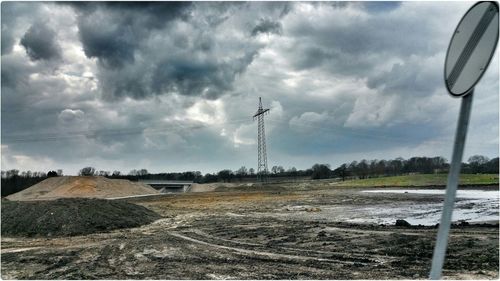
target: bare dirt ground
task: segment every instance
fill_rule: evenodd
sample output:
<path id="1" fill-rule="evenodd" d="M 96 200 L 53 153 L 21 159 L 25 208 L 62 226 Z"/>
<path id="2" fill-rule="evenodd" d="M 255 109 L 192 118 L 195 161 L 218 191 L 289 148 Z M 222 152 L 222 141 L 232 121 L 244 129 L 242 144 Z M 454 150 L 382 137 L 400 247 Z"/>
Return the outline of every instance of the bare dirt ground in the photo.
<path id="1" fill-rule="evenodd" d="M 439 198 L 421 195 L 409 196 L 359 192 L 364 189 L 331 189 L 291 191 L 279 189 L 272 191 L 191 193 L 138 198 L 126 200 L 146 207 L 160 214 L 163 218 L 151 224 L 136 228 L 80 236 L 53 238 L 23 238 L 1 237 L 1 274 L 3 279 L 229 279 L 427 279 L 437 227 L 432 226 L 397 227 L 392 225 L 358 224 L 342 222 L 342 211 L 388 204 L 414 204 L 418 202 L 441 202 Z M 498 279 L 499 261 L 499 235 L 498 226 L 470 225 L 453 228 L 444 271 L 445 279 Z M 326 207 L 338 207 L 338 214 L 331 217 L 318 216 Z"/>

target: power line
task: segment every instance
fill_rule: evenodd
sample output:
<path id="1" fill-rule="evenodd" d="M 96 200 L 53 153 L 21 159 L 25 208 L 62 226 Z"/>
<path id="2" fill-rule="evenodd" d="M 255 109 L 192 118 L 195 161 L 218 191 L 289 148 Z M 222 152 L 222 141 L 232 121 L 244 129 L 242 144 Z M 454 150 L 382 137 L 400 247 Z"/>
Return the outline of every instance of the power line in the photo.
<path id="1" fill-rule="evenodd" d="M 400 136 L 390 136 L 386 134 L 381 134 L 380 135 L 381 131 L 366 130 L 360 131 L 352 128 L 348 128 L 344 127 L 340 128 L 323 126 L 316 126 L 308 124 L 293 124 L 293 126 L 297 126 L 302 127 L 315 129 L 319 132 L 327 131 L 337 133 L 345 133 L 340 135 L 346 138 L 347 134 L 361 137 L 372 138 L 385 139 L 383 140 L 405 141 L 410 139 L 410 137 Z M 269 121 L 279 123 L 283 123 L 288 120 L 282 120 L 268 119 Z"/>
<path id="2" fill-rule="evenodd" d="M 245 118 L 213 124 L 200 124 L 187 126 L 180 124 L 175 124 L 175 126 L 159 127 L 138 127 L 114 129 L 85 130 L 68 132 L 64 134 L 58 133 L 27 134 L 11 135 L 2 135 L 2 141 L 17 142 L 30 142 L 51 141 L 55 141 L 79 138 L 83 137 L 94 138 L 104 136 L 115 136 L 128 135 L 143 134 L 147 129 L 147 133 L 158 134 L 167 131 L 172 132 L 176 132 L 184 130 L 194 130 L 206 128 L 220 125 L 236 123 L 240 123 L 247 120 L 249 124 L 251 120 Z"/>
<path id="3" fill-rule="evenodd" d="M 410 141 L 415 141 L 414 137 L 401 135 L 397 136 L 384 134 L 382 131 L 369 130 L 365 130 L 361 131 L 353 128 L 347 128 L 345 127 L 339 128 L 323 126 L 316 126 L 308 124 L 295 124 L 292 126 L 297 126 L 307 128 L 315 129 L 319 132 L 327 131 L 329 132 L 336 133 L 342 137 L 356 136 L 368 139 L 376 139 L 390 142 L 395 143 L 402 143 Z M 452 142 L 451 135 L 449 139 L 437 140 L 431 140 L 432 143 L 437 144 L 447 145 Z M 267 118 L 272 123 L 278 124 L 283 123 L 288 123 L 288 120 L 279 120 Z M 480 148 L 484 146 L 476 144 L 467 144 L 468 147 Z"/>
<path id="4" fill-rule="evenodd" d="M 143 134 L 147 129 L 147 134 L 159 134 L 166 131 L 173 132 L 177 132 L 185 130 L 197 130 L 217 126 L 228 124 L 251 124 L 250 118 L 241 118 L 228 121 L 211 124 L 184 125 L 179 123 L 168 126 L 160 127 L 133 127 L 114 129 L 107 129 L 85 130 L 74 131 L 63 133 L 44 133 L 18 134 L 2 135 L 2 142 L 38 142 L 68 140 L 85 137 L 90 138 L 94 138 L 110 136 L 122 136 Z M 320 132 L 331 132 L 343 137 L 355 136 L 367 139 L 375 139 L 397 143 L 404 143 L 415 139 L 409 136 L 398 136 L 383 134 L 383 131 L 365 130 L 361 131 L 351 128 L 341 128 L 322 126 L 316 126 L 308 124 L 292 124 L 295 126 L 314 129 Z M 280 120 L 267 118 L 271 123 L 280 124 L 288 123 L 288 120 Z M 449 144 L 451 141 L 451 135 L 449 140 L 432 140 L 432 143 L 439 144 Z M 473 144 L 468 144 L 467 147 L 482 147 L 481 145 Z"/>

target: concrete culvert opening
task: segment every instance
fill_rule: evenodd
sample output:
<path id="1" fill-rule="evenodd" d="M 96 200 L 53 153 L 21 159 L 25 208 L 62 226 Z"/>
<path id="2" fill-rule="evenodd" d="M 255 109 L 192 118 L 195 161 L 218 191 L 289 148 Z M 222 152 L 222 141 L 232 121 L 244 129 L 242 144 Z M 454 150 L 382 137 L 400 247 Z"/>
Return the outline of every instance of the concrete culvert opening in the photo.
<path id="1" fill-rule="evenodd" d="M 1 234 L 5 236 L 38 236 L 42 237 L 59 236 L 67 236 L 87 234 L 99 232 L 104 232 L 116 229 L 136 227 L 150 223 L 162 217 L 145 207 L 122 201 L 99 199 L 71 198 L 64 198 L 50 201 L 30 201 L 18 202 L 2 200 L 1 212 Z"/>

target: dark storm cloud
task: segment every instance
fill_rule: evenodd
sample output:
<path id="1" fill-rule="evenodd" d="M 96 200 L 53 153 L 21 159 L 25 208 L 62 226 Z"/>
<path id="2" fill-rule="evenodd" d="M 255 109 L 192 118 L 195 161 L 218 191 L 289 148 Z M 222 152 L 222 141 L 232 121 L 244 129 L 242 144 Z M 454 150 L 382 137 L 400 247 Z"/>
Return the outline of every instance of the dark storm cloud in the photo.
<path id="1" fill-rule="evenodd" d="M 334 55 L 320 47 L 311 45 L 310 46 L 306 45 L 306 46 L 301 47 L 301 52 L 303 55 L 296 58 L 295 62 L 295 66 L 300 70 L 312 68 L 320 66 L 324 63 L 326 63 L 330 60 L 334 58 Z"/>
<path id="2" fill-rule="evenodd" d="M 314 2 L 304 2 L 302 3 L 306 3 L 316 8 L 327 7 L 338 9 L 340 9 L 345 8 L 353 4 L 355 2 L 345 1 L 318 1 Z"/>
<path id="3" fill-rule="evenodd" d="M 39 22 L 31 26 L 20 40 L 20 44 L 24 47 L 29 57 L 33 60 L 48 60 L 58 58 L 60 58 L 60 52 L 61 52 L 59 44 L 58 44 L 55 31 L 50 28 L 43 23 Z"/>
<path id="4" fill-rule="evenodd" d="M 184 95 L 203 95 L 203 97 L 211 99 L 220 96 L 223 92 L 232 88 L 232 84 L 238 74 L 242 73 L 254 58 L 257 52 L 253 52 L 244 55 L 231 61 L 231 63 L 226 63 L 215 60 L 194 60 L 193 58 L 187 59 L 186 58 L 174 60 L 169 59 L 158 64 L 153 77 L 154 84 L 152 88 L 154 93 L 171 92 L 177 92 Z"/>
<path id="5" fill-rule="evenodd" d="M 15 42 L 12 29 L 15 22 L 17 11 L 16 6 L 12 5 L 7 2 L 1 2 L 1 16 L 2 20 L 1 27 L 1 54 L 7 54 L 11 52 Z"/>
<path id="6" fill-rule="evenodd" d="M 29 77 L 38 76 L 44 76 L 52 71 L 45 69 L 49 67 L 43 63 L 32 64 L 28 63 L 29 58 L 16 56 L 2 56 L 2 83 L 1 87 L 2 97 L 2 124 L 1 128 L 2 132 L 2 144 L 11 143 L 5 141 L 4 137 L 10 135 L 21 133 L 28 134 L 35 134 L 45 130 L 54 130 L 54 126 L 56 119 L 56 113 L 64 108 L 64 103 L 75 98 L 64 94 L 68 84 L 62 79 L 53 79 L 55 78 L 33 80 Z"/>
<path id="7" fill-rule="evenodd" d="M 188 16 L 189 10 L 192 4 L 189 2 L 177 1 L 159 2 L 137 1 L 113 2 L 106 2 L 72 2 L 68 4 L 73 6 L 79 13 L 90 14 L 99 9 L 105 9 L 109 12 L 113 12 L 118 14 L 122 14 L 125 17 L 134 16 L 130 13 L 137 15 L 141 15 L 145 18 L 139 19 L 145 27 L 154 28 L 160 28 L 170 21 L 176 18 L 185 18 Z M 127 21 L 131 19 L 123 19 Z"/>
<path id="8" fill-rule="evenodd" d="M 141 45 L 141 41 L 148 36 L 152 30 L 162 28 L 171 21 L 180 18 L 184 18 L 188 15 L 190 3 L 185 2 L 110 2 L 90 3 L 86 2 L 73 4 L 78 14 L 78 25 L 80 37 L 86 56 L 90 58 L 97 57 L 104 67 L 122 67 L 125 63 L 129 63 L 133 62 L 136 49 Z"/>
<path id="9" fill-rule="evenodd" d="M 233 83 L 237 75 L 242 73 L 255 57 L 256 51 L 247 53 L 232 59 L 228 62 L 217 58 L 198 58 L 190 54 L 201 51 L 198 49 L 193 49 L 174 56 L 169 56 L 158 61 L 147 60 L 148 64 L 137 64 L 113 70 L 101 68 L 99 76 L 101 80 L 103 98 L 109 101 L 126 97 L 130 97 L 138 100 L 169 93 L 174 93 L 186 96 L 201 96 L 205 98 L 212 99 L 219 97 L 232 88 Z"/>
<path id="10" fill-rule="evenodd" d="M 260 33 L 268 33 L 281 34 L 282 32 L 282 26 L 280 22 L 270 21 L 272 20 L 266 19 L 261 19 L 258 25 L 254 27 L 251 34 L 254 36 L 258 35 Z"/>
<path id="11" fill-rule="evenodd" d="M 375 13 L 379 13 L 388 12 L 396 9 L 400 7 L 401 6 L 401 2 L 397 1 L 376 1 L 370 2 L 372 1 L 368 1 L 364 2 L 359 2 L 363 7 L 365 9 L 369 12 Z"/>
<path id="12" fill-rule="evenodd" d="M 118 27 L 116 30 L 107 30 L 94 27 L 94 21 L 89 21 L 81 20 L 79 26 L 80 33 L 85 53 L 89 58 L 94 57 L 98 58 L 101 63 L 109 67 L 121 67 L 124 63 L 134 61 L 134 51 L 138 43 L 127 28 L 123 26 Z"/>
<path id="13" fill-rule="evenodd" d="M 6 54 L 11 52 L 15 41 L 11 33 L 9 32 L 7 27 L 4 28 L 4 25 L 2 25 L 1 46 L 1 54 Z"/>
<path id="14" fill-rule="evenodd" d="M 321 18 L 321 25 L 305 17 L 286 23 L 285 34 L 294 40 L 284 51 L 294 66 L 299 70 L 321 67 L 331 72 L 348 75 L 369 75 L 374 67 L 390 58 L 398 58 L 405 60 L 412 55 L 421 56 L 429 56 L 446 47 L 442 40 L 437 40 L 440 31 L 432 20 L 420 21 L 413 15 L 406 17 L 396 13 L 392 14 L 385 11 L 374 11 L 374 6 L 392 11 L 400 9 L 401 3 L 372 2 L 368 3 L 348 3 L 349 5 L 338 7 L 320 3 L 311 5 L 332 16 Z M 341 17 L 346 9 L 356 9 L 365 13 L 354 17 Z M 366 10 L 365 6 L 372 7 Z"/>
<path id="15" fill-rule="evenodd" d="M 260 45 L 251 41 L 250 33 L 279 33 L 282 25 L 276 20 L 286 15 L 290 10 L 289 4 L 274 3 L 259 5 L 248 3 L 196 3 L 196 7 L 189 3 L 164 2 L 156 3 L 119 3 L 75 4 L 80 38 L 86 56 L 98 58 L 99 65 L 98 78 L 104 99 L 109 101 L 126 97 L 141 99 L 153 96 L 174 93 L 189 96 L 202 96 L 209 99 L 217 98 L 232 89 L 232 85 L 238 75 L 242 74 L 258 53 Z M 253 29 L 248 31 L 248 38 L 241 39 L 234 36 L 233 32 L 239 32 L 234 24 L 250 25 L 257 24 Z M 256 24 L 254 17 L 239 19 L 236 15 L 246 11 L 262 19 Z M 219 42 L 215 39 L 224 34 L 225 38 Z M 275 15 L 262 17 L 270 13 Z"/>
<path id="16" fill-rule="evenodd" d="M 403 96 L 412 95 L 418 97 L 432 95 L 436 87 L 440 86 L 442 78 L 433 71 L 429 71 L 430 67 L 413 62 L 414 63 L 407 63 L 409 62 L 403 64 L 397 63 L 393 65 L 391 71 L 377 73 L 371 76 L 367 81 L 367 86 L 371 88 L 380 90 L 380 94 L 396 94 Z M 386 78 L 390 76 L 390 80 Z"/>
<path id="17" fill-rule="evenodd" d="M 18 23 L 23 23 L 23 19 L 27 17 L 31 20 L 27 22 L 36 22 L 34 21 L 42 22 L 47 19 L 42 19 L 39 17 L 40 9 L 44 4 L 32 2 L 11 2 L 5 1 L 1 3 L 1 55 L 12 53 L 13 46 L 20 41 L 20 39 L 29 27 Z"/>
<path id="18" fill-rule="evenodd" d="M 11 59 L 7 58 L 2 58 L 1 65 L 2 66 L 1 75 L 2 91 L 7 87 L 15 87 L 19 83 L 27 83 L 27 78 L 25 74 L 26 66 L 16 60 Z"/>

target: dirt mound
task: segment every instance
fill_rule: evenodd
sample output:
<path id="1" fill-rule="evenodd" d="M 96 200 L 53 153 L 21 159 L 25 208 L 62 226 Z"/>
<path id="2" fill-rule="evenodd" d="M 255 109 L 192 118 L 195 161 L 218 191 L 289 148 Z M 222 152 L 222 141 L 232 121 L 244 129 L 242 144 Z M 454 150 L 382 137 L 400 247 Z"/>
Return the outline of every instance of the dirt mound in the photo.
<path id="1" fill-rule="evenodd" d="M 41 200 L 51 200 L 61 198 L 71 198 L 75 197 L 92 198 L 105 198 L 120 197 L 151 194 L 158 194 L 159 192 L 148 185 L 127 180 L 109 179 L 104 177 L 80 176 L 64 176 L 49 178 L 24 190 L 11 195 L 7 197 L 9 200 L 18 201 Z"/>
<path id="2" fill-rule="evenodd" d="M 8 236 L 65 236 L 85 234 L 100 232 L 116 229 L 135 227 L 150 223 L 160 218 L 158 214 L 144 207 L 130 203 L 121 201 L 98 199 L 68 198 L 48 201 L 19 202 L 3 200 L 1 208 L 1 234 Z"/>

